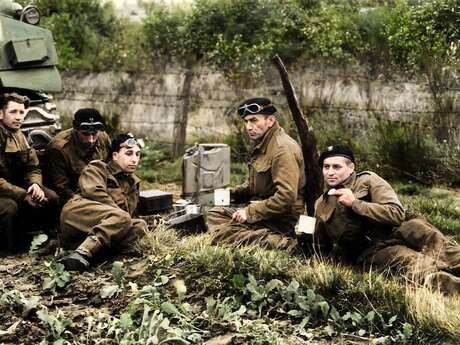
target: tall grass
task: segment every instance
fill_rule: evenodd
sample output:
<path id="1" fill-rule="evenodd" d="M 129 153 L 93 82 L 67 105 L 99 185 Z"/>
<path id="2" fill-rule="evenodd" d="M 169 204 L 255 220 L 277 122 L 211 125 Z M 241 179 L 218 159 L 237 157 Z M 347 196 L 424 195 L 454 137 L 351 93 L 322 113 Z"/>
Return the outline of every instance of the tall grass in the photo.
<path id="1" fill-rule="evenodd" d="M 312 258 L 308 259 L 300 256 L 291 256 L 282 251 L 269 251 L 253 246 L 238 248 L 227 246 L 211 246 L 211 238 L 207 235 L 191 235 L 185 239 L 175 235 L 174 231 L 161 226 L 140 242 L 142 253 L 167 256 L 175 265 L 166 264 L 177 276 L 182 277 L 195 293 L 207 295 L 219 294 L 230 296 L 235 292 L 232 280 L 234 276 L 251 274 L 265 281 L 276 278 L 284 281 L 297 280 L 300 285 L 323 295 L 329 303 L 342 313 L 349 311 L 357 311 L 363 315 L 373 310 L 383 317 L 397 316 L 398 323 L 408 322 L 415 326 L 415 337 L 427 344 L 435 344 L 440 334 L 445 339 L 460 339 L 460 317 L 457 312 L 460 307 L 460 299 L 453 297 L 445 297 L 421 287 L 410 285 L 404 281 L 384 276 L 377 272 L 363 272 L 354 268 Z"/>

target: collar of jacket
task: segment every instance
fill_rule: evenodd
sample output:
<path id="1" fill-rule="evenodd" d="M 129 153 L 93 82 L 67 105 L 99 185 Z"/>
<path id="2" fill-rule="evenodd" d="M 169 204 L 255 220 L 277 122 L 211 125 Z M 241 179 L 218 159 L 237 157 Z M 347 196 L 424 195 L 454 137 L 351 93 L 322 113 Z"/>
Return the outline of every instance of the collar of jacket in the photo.
<path id="1" fill-rule="evenodd" d="M 260 140 L 254 147 L 253 151 L 260 151 L 261 153 L 265 153 L 269 143 L 271 139 L 280 127 L 277 121 L 274 124 L 265 134 Z"/>
<path id="2" fill-rule="evenodd" d="M 6 138 L 5 143 L 5 151 L 3 152 L 12 153 L 29 149 L 30 147 L 26 140 L 24 136 L 21 137 L 22 133 L 20 129 L 18 130 L 12 131 L 8 129 L 1 123 L 0 124 L 0 131 L 4 134 Z"/>
<path id="3" fill-rule="evenodd" d="M 136 185 L 139 183 L 140 183 L 140 179 L 133 173 L 127 173 L 121 169 L 121 168 L 117 163 L 112 160 L 110 160 L 108 164 L 108 167 L 111 174 L 115 176 L 116 175 L 121 175 L 130 177 Z"/>

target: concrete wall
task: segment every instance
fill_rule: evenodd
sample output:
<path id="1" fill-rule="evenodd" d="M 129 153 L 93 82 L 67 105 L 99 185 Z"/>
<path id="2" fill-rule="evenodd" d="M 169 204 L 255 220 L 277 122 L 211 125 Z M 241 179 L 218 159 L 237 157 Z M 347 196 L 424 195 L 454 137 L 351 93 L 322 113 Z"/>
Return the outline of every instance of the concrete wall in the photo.
<path id="1" fill-rule="evenodd" d="M 110 116 L 116 114 L 120 115 L 122 127 L 148 138 L 153 138 L 167 142 L 173 142 L 173 128 L 184 101 L 182 93 L 185 71 L 179 67 L 169 67 L 158 74 L 101 73 L 97 74 L 63 74 L 64 91 L 60 94 L 55 95 L 58 111 L 69 118 L 80 107 L 95 107 Z M 289 71 L 291 78 L 303 107 L 331 114 L 340 113 L 342 118 L 353 123 L 363 124 L 376 117 L 389 120 L 418 121 L 423 117 L 431 117 L 436 109 L 427 85 L 404 79 L 387 80 L 380 78 L 368 78 L 361 68 L 341 69 L 311 65 Z M 269 65 L 263 79 L 249 79 L 245 82 L 233 83 L 228 81 L 220 74 L 205 67 L 194 68 L 190 99 L 191 105 L 187 130 L 188 135 L 199 134 L 226 134 L 229 129 L 226 117 L 235 115 L 236 107 L 243 98 L 265 95 L 272 98 L 282 111 L 288 111 L 280 80 L 276 70 Z M 453 89 L 451 93 L 456 109 L 460 108 L 460 89 Z M 458 113 L 452 113 L 452 119 L 458 121 Z"/>

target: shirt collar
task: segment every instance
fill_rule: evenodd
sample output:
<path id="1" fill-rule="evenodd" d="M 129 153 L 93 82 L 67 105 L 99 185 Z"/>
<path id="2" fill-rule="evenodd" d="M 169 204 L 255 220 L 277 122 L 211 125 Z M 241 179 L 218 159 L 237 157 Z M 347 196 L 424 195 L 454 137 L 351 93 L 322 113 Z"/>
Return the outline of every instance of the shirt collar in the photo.
<path id="1" fill-rule="evenodd" d="M 273 126 L 269 129 L 267 131 L 264 136 L 260 139 L 259 140 L 254 147 L 253 151 L 257 150 L 262 152 L 263 153 L 265 152 L 268 146 L 268 144 L 276 131 L 281 127 L 279 125 L 276 121 Z"/>

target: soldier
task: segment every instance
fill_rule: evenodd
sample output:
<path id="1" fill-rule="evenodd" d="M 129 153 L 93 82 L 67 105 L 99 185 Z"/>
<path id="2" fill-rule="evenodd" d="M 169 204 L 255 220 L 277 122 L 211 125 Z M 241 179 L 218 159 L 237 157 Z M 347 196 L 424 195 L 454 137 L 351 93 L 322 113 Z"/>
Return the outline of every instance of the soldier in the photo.
<path id="1" fill-rule="evenodd" d="M 367 266 L 372 265 L 402 274 L 407 278 L 447 293 L 460 293 L 460 247 L 448 239 L 437 229 L 423 219 L 407 216 L 400 201 L 391 186 L 383 179 L 373 172 L 367 171 L 356 173 L 352 149 L 345 146 L 329 146 L 321 155 L 319 161 L 325 181 L 325 193 L 317 199 L 315 206 L 315 214 L 319 221 L 314 236 L 314 246 L 320 255 L 327 254 L 347 262 Z"/>
<path id="2" fill-rule="evenodd" d="M 110 139 L 105 130 L 105 123 L 103 118 L 96 109 L 79 109 L 74 115 L 73 128 L 65 130 L 57 134 L 49 144 L 46 149 L 44 174 L 46 180 L 54 190 L 58 193 L 62 206 L 76 193 L 78 186 L 78 179 L 84 167 L 92 160 L 107 160 L 109 155 L 110 145 Z"/>
<path id="3" fill-rule="evenodd" d="M 120 134 L 111 142 L 111 158 L 107 164 L 101 160 L 93 160 L 84 168 L 79 180 L 79 192 L 72 197 L 63 208 L 61 215 L 61 227 L 62 237 L 64 248 L 78 248 L 62 259 L 66 269 L 82 271 L 90 267 L 91 258 L 103 249 L 118 248 L 126 248 L 143 235 L 147 229 L 146 221 L 132 218 L 135 212 L 139 198 L 139 180 L 134 173 L 137 169 L 140 157 L 140 146 L 137 140 L 130 134 Z"/>
<path id="4" fill-rule="evenodd" d="M 301 149 L 297 142 L 285 133 L 278 123 L 275 114 L 277 110 L 270 100 L 266 98 L 255 98 L 244 101 L 238 108 L 238 114 L 244 121 L 247 134 L 254 144 L 253 150 L 249 162 L 249 175 L 247 182 L 231 191 L 232 201 L 236 203 L 247 203 L 246 207 L 237 209 L 218 207 L 211 209 L 207 215 L 207 222 L 209 230 L 213 235 L 213 243 L 220 243 L 247 244 L 256 243 L 266 248 L 283 248 L 292 251 L 297 245 L 294 229 L 299 217 L 304 211 L 303 189 L 305 184 L 304 163 Z"/>
<path id="5" fill-rule="evenodd" d="M 29 145 L 26 138 L 20 129 L 29 105 L 29 98 L 14 93 L 7 93 L 0 96 L 0 217 L 0 228 L 5 234 L 7 238 L 9 251 L 13 250 L 16 244 L 15 239 L 19 234 L 19 228 L 25 229 L 31 227 L 32 223 L 44 226 L 46 231 L 52 231 L 57 222 L 57 212 L 58 196 L 51 190 L 43 186 L 41 172 L 36 152 Z"/>

